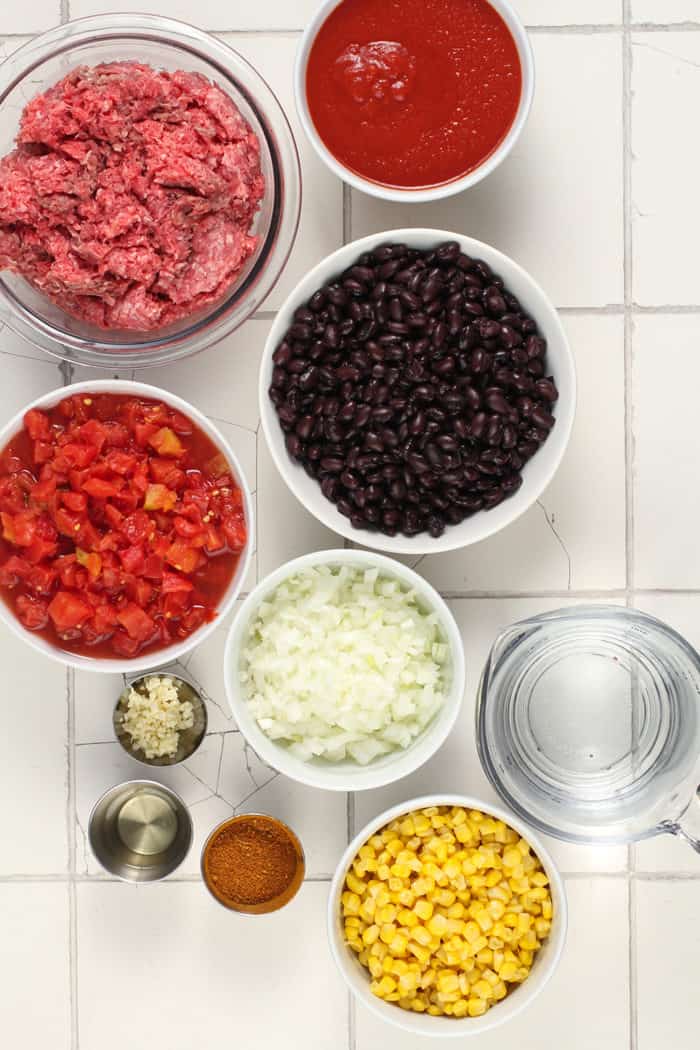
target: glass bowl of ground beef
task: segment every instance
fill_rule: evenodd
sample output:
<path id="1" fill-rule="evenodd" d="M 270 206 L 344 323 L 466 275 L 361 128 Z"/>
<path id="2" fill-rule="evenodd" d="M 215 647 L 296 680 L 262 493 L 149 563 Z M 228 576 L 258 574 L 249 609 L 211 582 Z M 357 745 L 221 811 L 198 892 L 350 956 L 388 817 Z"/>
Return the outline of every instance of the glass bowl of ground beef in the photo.
<path id="1" fill-rule="evenodd" d="M 287 262 L 297 229 L 301 195 L 298 153 L 289 124 L 274 93 L 249 63 L 220 40 L 182 22 L 136 14 L 85 18 L 53 29 L 18 49 L 0 67 L 0 320 L 43 350 L 80 365 L 147 367 L 190 355 L 221 340 L 260 307 Z"/>

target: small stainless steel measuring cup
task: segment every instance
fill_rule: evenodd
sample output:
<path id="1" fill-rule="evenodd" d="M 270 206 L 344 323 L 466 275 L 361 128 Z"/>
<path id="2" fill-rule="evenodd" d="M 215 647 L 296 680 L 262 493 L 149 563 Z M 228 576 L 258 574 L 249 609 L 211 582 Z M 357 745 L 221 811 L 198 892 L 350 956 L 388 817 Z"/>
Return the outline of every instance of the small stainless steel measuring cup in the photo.
<path id="1" fill-rule="evenodd" d="M 477 742 L 482 765 L 492 784 L 509 806 L 540 830 L 566 840 L 578 842 L 628 842 L 667 832 L 683 837 L 700 853 L 700 655 L 679 634 L 657 619 L 632 609 L 588 604 L 546 613 L 509 626 L 495 641 L 482 674 L 477 703 Z"/>

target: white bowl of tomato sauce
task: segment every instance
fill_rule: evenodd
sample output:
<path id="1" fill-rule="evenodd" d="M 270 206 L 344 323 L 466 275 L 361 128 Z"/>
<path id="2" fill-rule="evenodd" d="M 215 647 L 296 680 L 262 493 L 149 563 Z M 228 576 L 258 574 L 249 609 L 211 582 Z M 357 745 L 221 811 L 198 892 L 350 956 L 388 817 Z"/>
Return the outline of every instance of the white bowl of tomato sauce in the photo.
<path id="1" fill-rule="evenodd" d="M 527 33 L 508 0 L 438 0 L 427 5 L 421 0 L 323 0 L 302 36 L 296 59 L 295 90 L 297 107 L 304 130 L 321 159 L 338 176 L 356 189 L 386 200 L 421 202 L 452 196 L 478 183 L 497 167 L 511 151 L 526 124 L 534 92 L 534 61 Z"/>
<path id="2" fill-rule="evenodd" d="M 206 638 L 230 610 L 242 586 L 250 560 L 254 525 L 251 495 L 236 456 L 215 426 L 189 403 L 152 385 L 105 379 L 77 384 L 44 394 L 12 418 L 0 431 L 0 619 L 20 638 L 45 655 L 73 667 L 109 673 L 141 671 L 180 658 Z"/>

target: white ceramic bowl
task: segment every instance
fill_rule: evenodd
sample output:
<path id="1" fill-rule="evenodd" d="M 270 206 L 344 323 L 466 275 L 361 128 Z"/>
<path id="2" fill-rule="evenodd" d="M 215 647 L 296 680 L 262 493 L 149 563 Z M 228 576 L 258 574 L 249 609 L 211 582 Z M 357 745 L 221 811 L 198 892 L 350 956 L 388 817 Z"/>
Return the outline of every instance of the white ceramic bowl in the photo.
<path id="1" fill-rule="evenodd" d="M 464 547 L 489 537 L 516 520 L 540 497 L 559 467 L 569 441 L 575 413 L 576 395 L 576 376 L 573 358 L 563 326 L 551 301 L 529 274 L 510 258 L 489 245 L 469 237 L 441 230 L 418 228 L 393 230 L 371 235 L 344 246 L 319 263 L 299 282 L 277 314 L 268 336 L 260 368 L 259 395 L 262 425 L 272 457 L 287 486 L 307 510 L 326 526 L 347 538 L 387 552 L 416 555 L 442 552 Z M 361 254 L 387 242 L 405 243 L 424 250 L 446 240 L 457 240 L 467 255 L 485 260 L 538 323 L 541 332 L 548 344 L 547 367 L 555 379 L 560 395 L 552 410 L 557 422 L 544 444 L 523 469 L 521 489 L 493 509 L 476 513 L 458 525 L 449 525 L 438 539 L 423 533 L 413 537 L 384 535 L 381 531 L 357 530 L 321 492 L 320 485 L 289 457 L 275 408 L 268 395 L 273 369 L 272 357 L 292 319 L 295 309 L 306 302 L 317 289 L 354 263 Z"/>
<path id="2" fill-rule="evenodd" d="M 65 651 L 23 627 L 4 601 L 0 600 L 0 618 L 16 636 L 42 654 L 63 664 L 80 669 L 108 673 L 133 673 L 164 665 L 178 659 L 197 646 L 216 629 L 220 621 L 230 610 L 240 590 L 248 568 L 252 547 L 251 538 L 254 534 L 254 519 L 250 492 L 237 458 L 220 432 L 207 418 L 189 403 L 171 393 L 147 384 L 118 380 L 94 380 L 60 388 L 43 395 L 24 407 L 0 431 L 0 450 L 22 429 L 24 413 L 33 408 L 46 409 L 75 394 L 104 393 L 133 395 L 161 401 L 188 417 L 203 431 L 222 452 L 242 493 L 248 540 L 239 560 L 233 577 L 218 607 L 217 616 L 212 622 L 203 625 L 182 642 L 132 658 L 93 658 Z"/>
<path id="3" fill-rule="evenodd" d="M 306 71 L 309 54 L 319 29 L 331 13 L 344 0 L 323 0 L 303 33 L 297 51 L 294 75 L 295 100 L 300 121 L 309 140 L 321 159 L 333 173 L 356 189 L 384 200 L 406 202 L 425 202 L 445 198 L 459 193 L 478 183 L 493 171 L 509 154 L 520 136 L 528 117 L 534 93 L 535 79 L 534 58 L 528 36 L 521 21 L 507 0 L 487 0 L 504 21 L 515 41 L 521 65 L 522 79 L 521 95 L 515 118 L 507 134 L 496 150 L 475 169 L 460 178 L 431 187 L 415 189 L 386 186 L 364 178 L 346 167 L 328 149 L 318 133 L 309 111 L 306 93 Z"/>
<path id="4" fill-rule="evenodd" d="M 358 550 L 331 550 L 308 554 L 287 563 L 266 577 L 244 601 L 232 625 L 227 639 L 224 660 L 225 687 L 234 718 L 241 732 L 251 746 L 266 763 L 293 779 L 313 787 L 341 791 L 355 791 L 383 786 L 411 773 L 428 760 L 443 743 L 455 723 L 463 698 L 465 679 L 463 644 L 458 627 L 449 609 L 435 590 L 414 571 L 388 557 Z M 444 705 L 424 731 L 404 750 L 400 749 L 378 758 L 365 766 L 349 760 L 337 763 L 321 760 L 305 762 L 294 755 L 284 746 L 267 738 L 250 712 L 239 683 L 240 653 L 250 622 L 261 602 L 285 580 L 304 569 L 321 564 L 347 565 L 365 568 L 377 568 L 384 575 L 395 578 L 415 590 L 422 604 L 438 615 L 450 650 L 451 684 Z"/>
<path id="5" fill-rule="evenodd" d="M 368 823 L 349 845 L 338 864 L 330 889 L 328 904 L 327 923 L 330 946 L 335 962 L 352 993 L 371 1010 L 385 1021 L 418 1035 L 462 1038 L 483 1033 L 512 1019 L 530 1004 L 547 984 L 558 964 L 564 947 L 567 929 L 567 903 L 564 882 L 545 846 L 528 825 L 509 812 L 470 796 L 446 794 L 420 797 L 394 806 Z M 477 809 L 504 821 L 525 839 L 539 858 L 549 879 L 553 903 L 553 921 L 550 935 L 537 954 L 529 976 L 503 1000 L 497 1003 L 481 1017 L 465 1018 L 436 1017 L 403 1010 L 396 1004 L 382 1001 L 370 992 L 370 975 L 345 942 L 341 920 L 340 899 L 346 874 L 358 850 L 374 833 L 397 817 L 415 810 L 438 805 L 462 806 L 468 809 Z"/>

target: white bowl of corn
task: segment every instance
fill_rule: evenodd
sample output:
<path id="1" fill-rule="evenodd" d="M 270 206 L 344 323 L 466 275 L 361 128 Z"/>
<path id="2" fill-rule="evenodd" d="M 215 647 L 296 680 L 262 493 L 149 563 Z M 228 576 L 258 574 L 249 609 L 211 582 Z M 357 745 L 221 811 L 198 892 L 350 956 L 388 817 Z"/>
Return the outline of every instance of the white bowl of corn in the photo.
<path id="1" fill-rule="evenodd" d="M 544 845 L 519 818 L 470 796 L 437 795 L 418 798 L 392 807 L 369 823 L 351 842 L 340 861 L 331 886 L 328 909 L 329 940 L 334 959 L 353 994 L 383 1019 L 416 1034 L 442 1037 L 476 1035 L 505 1022 L 523 1010 L 543 989 L 558 964 L 566 938 L 567 908 L 564 883 Z"/>

